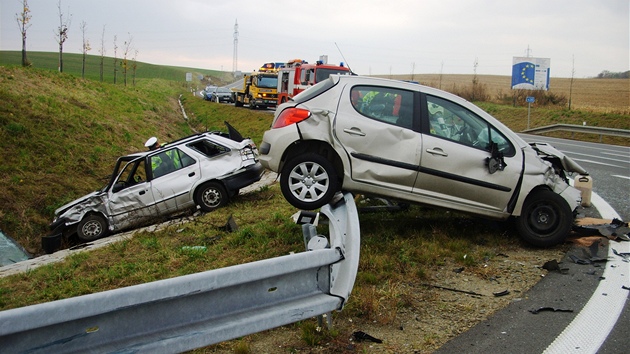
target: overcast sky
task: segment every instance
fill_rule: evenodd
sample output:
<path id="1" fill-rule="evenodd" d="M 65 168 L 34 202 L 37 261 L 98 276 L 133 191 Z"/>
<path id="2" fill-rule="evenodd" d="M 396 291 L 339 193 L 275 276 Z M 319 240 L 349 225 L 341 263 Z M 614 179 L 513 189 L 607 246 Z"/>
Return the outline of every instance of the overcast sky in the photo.
<path id="1" fill-rule="evenodd" d="M 130 40 L 139 62 L 231 71 L 234 63 L 234 25 L 238 22 L 237 70 L 252 71 L 265 62 L 281 62 L 296 58 L 314 62 L 322 55 L 327 55 L 330 63 L 345 61 L 355 73 L 367 75 L 410 74 L 473 74 L 476 68 L 476 74 L 511 75 L 513 57 L 550 58 L 551 77 L 592 77 L 604 70 L 618 72 L 630 70 L 630 27 L 629 0 L 322 0 L 315 1 L 214 0 L 61 0 L 61 10 L 65 18 L 71 14 L 69 36 L 64 46 L 64 52 L 81 53 L 82 43 L 81 22 L 87 23 L 86 36 L 92 48 L 89 54 L 98 55 L 103 42 L 106 56 L 114 56 L 114 38 L 116 34 L 119 58 L 125 41 Z M 27 30 L 27 51 L 59 51 L 53 31 L 59 26 L 58 0 L 29 0 L 32 26 Z M 0 0 L 1 27 L 0 50 L 21 50 L 21 38 L 15 15 L 21 11 L 21 0 Z"/>

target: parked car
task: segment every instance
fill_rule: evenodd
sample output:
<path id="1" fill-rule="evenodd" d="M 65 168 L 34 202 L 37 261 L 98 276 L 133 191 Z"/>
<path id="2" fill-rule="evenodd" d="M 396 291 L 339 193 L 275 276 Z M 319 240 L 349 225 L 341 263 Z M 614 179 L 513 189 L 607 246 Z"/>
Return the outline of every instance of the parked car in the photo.
<path id="1" fill-rule="evenodd" d="M 102 188 L 55 210 L 55 217 L 50 227 L 53 235 L 63 234 L 64 238 L 75 233 L 80 240 L 89 241 L 104 237 L 111 233 L 149 223 L 187 210 L 199 208 L 207 212 L 223 206 L 242 188 L 260 180 L 263 169 L 259 161 L 257 148 L 251 139 L 242 137 L 238 132 L 226 122 L 230 133 L 208 132 L 192 135 L 168 144 L 155 150 L 131 154 L 118 159 L 108 183 Z"/>
<path id="2" fill-rule="evenodd" d="M 227 88 L 223 87 L 215 87 L 214 89 L 207 94 L 206 99 L 217 103 L 232 103 L 234 102 L 233 95 L 232 91 Z"/>
<path id="3" fill-rule="evenodd" d="M 203 99 L 211 101 L 212 99 L 212 95 L 213 91 L 218 87 L 216 86 L 210 85 L 205 87 L 205 89 L 201 91 Z"/>
<path id="4" fill-rule="evenodd" d="M 515 218 L 517 231 L 527 241 L 538 246 L 549 246 L 562 242 L 570 231 L 581 196 L 580 192 L 569 185 L 567 172 L 587 173 L 578 164 L 551 146 L 544 144 L 528 144 L 496 119 L 470 102 L 441 90 L 401 81 L 355 76 L 331 76 L 278 107 L 271 128 L 265 132 L 260 148 L 262 166 L 280 174 L 281 191 L 289 203 L 300 209 L 316 209 L 331 201 L 338 191 L 343 190 L 361 194 L 452 209 L 488 218 L 503 220 Z"/>

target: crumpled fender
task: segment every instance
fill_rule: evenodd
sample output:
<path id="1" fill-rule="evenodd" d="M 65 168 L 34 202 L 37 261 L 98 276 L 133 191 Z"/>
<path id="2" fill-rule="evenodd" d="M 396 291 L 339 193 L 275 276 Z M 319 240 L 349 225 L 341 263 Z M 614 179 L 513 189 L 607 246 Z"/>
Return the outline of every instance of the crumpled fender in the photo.
<path id="1" fill-rule="evenodd" d="M 543 154 L 549 156 L 555 157 L 559 159 L 562 165 L 562 168 L 567 172 L 576 172 L 587 176 L 588 172 L 576 162 L 572 159 L 563 153 L 547 143 L 536 142 L 530 144 L 538 153 L 539 155 Z"/>
<path id="2" fill-rule="evenodd" d="M 59 208 L 55 212 L 55 221 L 62 218 L 65 219 L 65 225 L 70 226 L 77 223 L 89 212 L 97 212 L 107 216 L 104 204 L 102 200 L 102 192 L 96 191 L 73 201 Z"/>
<path id="3" fill-rule="evenodd" d="M 511 215 L 520 217 L 524 201 L 531 192 L 531 191 L 540 186 L 546 186 L 551 190 L 563 197 L 567 202 L 571 209 L 574 210 L 581 204 L 581 192 L 567 183 L 563 177 L 556 173 L 553 163 L 544 157 L 551 157 L 558 160 L 563 161 L 561 168 L 564 168 L 566 162 L 568 170 L 564 170 L 568 172 L 577 172 L 582 171 L 586 174 L 585 170 L 571 159 L 547 144 L 543 144 L 542 149 L 538 149 L 535 145 L 532 149 L 524 149 L 525 166 L 523 183 L 516 207 Z"/>

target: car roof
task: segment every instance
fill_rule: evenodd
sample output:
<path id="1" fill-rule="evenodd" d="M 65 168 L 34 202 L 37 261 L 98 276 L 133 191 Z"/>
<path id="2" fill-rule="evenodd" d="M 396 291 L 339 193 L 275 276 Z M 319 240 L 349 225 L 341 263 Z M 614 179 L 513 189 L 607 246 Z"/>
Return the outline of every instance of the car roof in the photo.
<path id="1" fill-rule="evenodd" d="M 219 132 L 212 131 L 206 132 L 193 134 L 168 143 L 163 147 L 159 148 L 155 150 L 137 152 L 126 155 L 119 157 L 119 160 L 126 161 L 131 161 L 136 159 L 145 157 L 148 155 L 157 154 L 164 150 L 180 145 L 187 143 L 194 140 L 198 138 L 205 137 L 216 142 L 231 148 L 235 147 L 238 143 L 238 142 L 226 137 L 220 135 Z"/>
<path id="2" fill-rule="evenodd" d="M 522 148 L 528 144 L 509 128 L 502 123 L 497 118 L 486 112 L 478 106 L 461 97 L 446 91 L 441 90 L 436 88 L 406 81 L 356 75 L 355 76 L 345 75 L 331 75 L 331 79 L 340 84 L 360 85 L 362 84 L 389 87 L 394 87 L 416 91 L 419 91 L 426 94 L 438 96 L 460 104 L 464 106 L 483 117 L 491 117 L 494 125 L 503 127 L 502 132 L 511 136 L 513 141 L 519 141 L 519 148 Z"/>

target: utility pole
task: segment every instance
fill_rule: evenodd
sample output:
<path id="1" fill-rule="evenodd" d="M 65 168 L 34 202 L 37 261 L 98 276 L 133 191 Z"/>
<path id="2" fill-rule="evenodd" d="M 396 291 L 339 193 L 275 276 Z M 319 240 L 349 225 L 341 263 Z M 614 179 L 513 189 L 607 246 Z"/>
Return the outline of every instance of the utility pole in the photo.
<path id="1" fill-rule="evenodd" d="M 234 30 L 233 39 L 234 37 L 233 60 L 233 65 L 232 69 L 233 75 L 238 70 L 237 66 L 238 50 L 238 24 L 236 19 L 235 21 Z"/>

